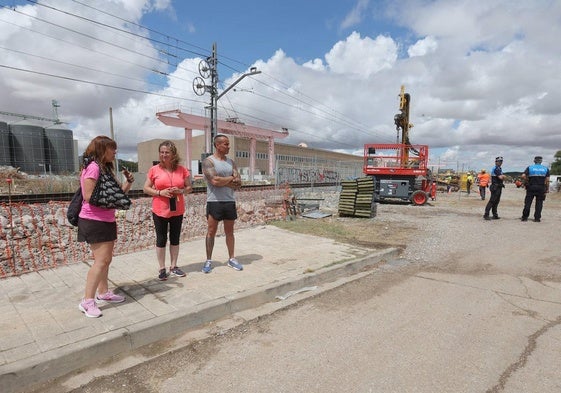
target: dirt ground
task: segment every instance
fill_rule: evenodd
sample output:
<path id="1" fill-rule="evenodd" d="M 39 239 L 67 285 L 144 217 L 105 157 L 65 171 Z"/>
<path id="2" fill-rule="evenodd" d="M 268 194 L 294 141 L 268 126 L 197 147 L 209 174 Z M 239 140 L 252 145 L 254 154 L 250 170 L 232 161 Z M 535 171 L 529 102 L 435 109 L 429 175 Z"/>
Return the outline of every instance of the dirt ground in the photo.
<path id="1" fill-rule="evenodd" d="M 398 247 L 404 250 L 442 243 L 438 253 L 449 251 L 453 252 L 455 247 L 460 245 L 447 242 L 440 235 L 451 236 L 450 231 L 455 232 L 460 231 L 467 235 L 463 243 L 470 242 L 470 231 L 477 232 L 480 225 L 484 223 L 482 216 L 488 199 L 483 201 L 475 190 L 468 196 L 466 192 L 439 193 L 435 201 L 430 201 L 424 206 L 396 203 L 378 204 L 376 217 L 371 218 L 337 217 L 336 206 L 328 206 L 325 211 L 334 213 L 330 217 L 319 219 L 301 218 L 295 221 L 280 222 L 273 224 L 284 229 L 334 238 L 338 240 L 375 248 Z M 499 207 L 499 214 L 503 219 L 487 224 L 518 224 L 524 202 L 525 191 L 510 184 L 504 189 Z M 554 222 L 560 222 L 561 193 L 554 192 L 547 195 L 543 210 L 541 224 L 531 222 L 533 215 L 533 205 L 529 222 L 520 224 L 548 226 Z M 415 258 L 437 261 L 427 255 L 415 255 Z M 501 242 L 509 242 L 508 238 L 503 238 Z M 516 248 L 519 244 L 513 243 L 511 248 Z M 529 226 L 518 229 L 538 228 Z M 438 239 L 431 239 L 432 235 L 437 235 Z"/>
<path id="2" fill-rule="evenodd" d="M 425 206 L 415 206 L 408 204 L 378 204 L 376 217 L 370 218 L 337 217 L 336 201 L 322 207 L 322 211 L 334 213 L 331 217 L 320 219 L 300 218 L 294 221 L 280 222 L 273 224 L 285 229 L 322 236 L 378 249 L 396 247 L 402 249 L 404 258 L 426 265 L 433 265 L 434 269 L 459 269 L 463 264 L 468 271 L 489 269 L 491 265 L 504 261 L 504 267 L 512 267 L 522 264 L 530 258 L 539 258 L 541 252 L 557 254 L 553 259 L 528 267 L 526 274 L 534 278 L 561 279 L 561 254 L 556 252 L 557 233 L 561 215 L 561 193 L 555 192 L 547 194 L 540 223 L 533 222 L 534 204 L 528 222 L 520 222 L 526 191 L 509 183 L 503 191 L 498 210 L 500 220 L 485 221 L 482 217 L 487 200 L 482 201 L 477 192 L 473 192 L 468 196 L 466 192 L 439 193 L 435 201 L 429 201 Z M 509 272 L 517 274 L 522 272 Z"/>

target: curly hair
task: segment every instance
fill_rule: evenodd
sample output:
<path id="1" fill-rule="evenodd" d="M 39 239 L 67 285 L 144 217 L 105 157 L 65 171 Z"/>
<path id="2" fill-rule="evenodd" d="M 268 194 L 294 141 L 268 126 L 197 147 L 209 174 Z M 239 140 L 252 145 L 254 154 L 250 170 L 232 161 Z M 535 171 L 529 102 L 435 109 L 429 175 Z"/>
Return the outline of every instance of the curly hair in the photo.
<path id="1" fill-rule="evenodd" d="M 158 151 L 159 153 L 161 146 L 166 146 L 170 151 L 172 156 L 171 159 L 171 163 L 172 169 L 174 172 L 177 168 L 181 159 L 180 158 L 178 154 L 176 145 L 173 142 L 169 140 L 164 140 L 166 141 L 161 142 L 158 147 Z M 160 165 L 162 165 L 161 163 L 160 161 Z"/>

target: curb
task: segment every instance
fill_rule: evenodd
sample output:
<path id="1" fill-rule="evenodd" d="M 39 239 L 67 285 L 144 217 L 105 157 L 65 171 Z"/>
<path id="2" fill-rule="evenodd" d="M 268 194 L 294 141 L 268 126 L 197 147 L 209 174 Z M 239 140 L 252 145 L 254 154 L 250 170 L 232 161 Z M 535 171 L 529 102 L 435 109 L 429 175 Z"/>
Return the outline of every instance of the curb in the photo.
<path id="1" fill-rule="evenodd" d="M 396 258 L 400 252 L 395 247 L 374 253 L 362 258 L 330 266 L 314 272 L 304 273 L 300 277 L 286 279 L 258 288 L 223 297 L 193 307 L 180 314 L 170 314 L 135 324 L 127 328 L 123 328 L 108 332 L 98 336 L 0 367 L 0 385 L 3 393 L 17 393 L 53 379 L 61 377 L 79 369 L 97 363 L 104 362 L 111 357 L 133 351 L 149 344 L 181 334 L 210 322 L 274 301 L 277 296 L 302 288 L 326 283 L 361 272 L 364 268 L 378 264 L 386 260 Z"/>

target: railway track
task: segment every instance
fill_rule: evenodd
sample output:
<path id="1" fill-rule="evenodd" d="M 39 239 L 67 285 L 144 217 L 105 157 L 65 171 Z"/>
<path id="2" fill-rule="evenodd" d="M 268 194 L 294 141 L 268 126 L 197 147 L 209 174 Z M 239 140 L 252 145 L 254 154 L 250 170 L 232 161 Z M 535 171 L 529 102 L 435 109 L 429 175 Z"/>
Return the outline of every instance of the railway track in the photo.
<path id="1" fill-rule="evenodd" d="M 21 202 L 30 204 L 35 203 L 45 203 L 51 201 L 70 201 L 75 193 L 73 192 L 66 193 L 55 193 L 25 194 L 12 194 L 11 196 L 6 194 L 0 195 L 0 204 L 13 203 L 17 203 Z M 337 183 L 294 183 L 289 185 L 293 189 L 316 187 L 330 187 L 337 186 Z M 274 185 L 248 185 L 242 186 L 242 190 L 246 191 L 257 190 L 264 190 L 285 187 L 285 185 L 278 186 Z M 129 196 L 133 199 L 148 197 L 141 189 L 137 190 L 129 190 Z M 193 187 L 193 193 L 206 193 L 206 187 Z"/>

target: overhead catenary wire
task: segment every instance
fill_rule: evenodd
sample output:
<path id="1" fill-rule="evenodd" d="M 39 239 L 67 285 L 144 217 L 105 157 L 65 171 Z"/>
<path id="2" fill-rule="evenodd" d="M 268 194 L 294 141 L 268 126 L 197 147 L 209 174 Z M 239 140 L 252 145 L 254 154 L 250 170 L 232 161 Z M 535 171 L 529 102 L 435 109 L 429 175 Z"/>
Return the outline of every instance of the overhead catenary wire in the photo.
<path id="1" fill-rule="evenodd" d="M 139 52 L 127 47 L 120 45 L 118 45 L 112 42 L 81 32 L 53 22 L 48 21 L 44 19 L 33 16 L 20 11 L 13 10 L 13 11 L 26 16 L 33 19 L 50 25 L 73 33 L 96 41 L 101 42 L 107 45 L 148 59 L 153 60 L 158 63 L 166 64 L 162 59 L 143 53 Z M 193 72 L 192 70 L 188 70 L 189 72 Z"/>
<path id="2" fill-rule="evenodd" d="M 141 35 L 128 30 L 127 30 L 88 18 L 71 12 L 62 10 L 62 9 L 44 4 L 34 0 L 26 0 L 29 2 L 73 17 L 117 31 L 153 42 L 173 47 L 194 55 L 204 57 L 208 56 L 208 50 L 201 49 L 203 53 L 192 51 L 182 47 L 171 45 L 168 43 L 163 42 L 150 37 Z M 89 8 L 106 15 L 143 29 L 152 32 L 157 33 L 157 31 L 136 23 L 132 21 L 121 18 L 117 16 L 78 1 L 72 0 L 76 3 Z"/>
<path id="3" fill-rule="evenodd" d="M 369 130 L 367 126 L 355 121 L 342 113 L 335 110 L 327 106 L 316 99 L 296 90 L 297 93 L 319 104 L 320 107 L 313 105 L 306 101 L 284 91 L 259 79 L 255 79 L 255 82 L 263 85 L 275 91 L 309 107 L 315 109 L 330 117 L 322 117 L 325 119 L 329 119 L 348 126 L 366 135 L 371 136 L 377 132 Z M 288 89 L 290 87 L 270 74 L 263 72 L 264 75 L 269 77 Z M 380 141 L 386 139 L 388 142 L 392 140 L 380 135 Z M 280 101 L 276 102 L 285 105 L 291 105 Z M 266 95 L 261 95 L 262 98 L 269 99 Z M 317 115 L 310 111 L 309 111 L 307 112 L 315 116 Z M 294 105 L 293 108 L 303 110 L 295 106 Z M 258 95 L 260 94 L 252 91 L 254 94 Z"/>
<path id="4" fill-rule="evenodd" d="M 156 96 L 168 98 L 172 98 L 177 100 L 194 102 L 201 103 L 200 101 L 192 99 L 165 94 L 152 92 L 144 90 L 137 89 L 121 86 L 117 86 L 103 83 L 90 81 L 77 78 L 63 76 L 31 70 L 0 64 L 0 68 L 10 69 L 16 71 L 24 72 L 34 74 L 56 78 L 65 80 L 70 81 L 77 82 L 99 86 L 122 90 L 132 92 Z"/>
<path id="5" fill-rule="evenodd" d="M 318 100 L 297 90 L 292 93 L 262 81 L 255 79 L 256 82 L 288 98 L 289 101 L 294 100 L 297 104 L 278 99 L 265 94 L 257 93 L 260 97 L 295 110 L 301 111 L 317 118 L 330 121 L 352 129 L 360 133 L 371 136 L 374 132 L 363 125 L 322 103 Z M 125 19 L 76 0 L 71 0 L 75 3 L 139 28 L 155 34 L 159 34 L 167 39 L 175 40 L 178 44 L 172 44 L 105 23 L 57 8 L 43 4 L 33 0 L 28 0 L 30 3 L 72 16 L 107 29 L 111 29 L 138 39 L 145 40 L 158 45 L 164 45 L 174 50 L 181 51 L 203 57 L 208 56 L 208 51 L 196 45 L 191 44 L 155 30 Z M 20 13 L 57 27 L 89 38 L 134 54 L 148 58 L 152 61 L 169 66 L 169 62 L 157 57 L 147 55 L 130 49 L 82 32 L 67 28 L 56 23 L 48 21 L 20 12 Z M 222 55 L 220 65 L 239 72 L 222 59 L 240 64 L 244 63 Z M 187 99 L 180 97 L 150 92 L 145 93 L 204 104 L 200 101 Z M 176 77 L 171 74 L 155 67 L 150 70 L 151 72 L 168 77 Z M 73 78 L 51 73 L 36 72 L 38 75 L 49 76 L 72 80 Z M 265 74 L 279 84 L 288 88 L 286 84 L 271 75 Z M 125 90 L 143 93 L 143 89 L 125 88 Z M 120 86 L 99 83 L 99 85 L 118 89 Z M 186 45 L 196 48 L 196 52 L 185 48 L 181 45 Z M 160 48 L 159 52 L 165 55 L 175 56 Z M 97 84 L 93 81 L 89 80 L 83 83 Z M 323 135 L 323 139 L 330 139 L 329 136 Z M 178 78 L 185 82 L 192 82 L 185 79 Z M 292 131 L 297 131 L 296 127 L 291 127 Z M 186 70 L 191 73 L 197 73 L 192 70 Z M 33 72 L 28 69 L 24 72 Z M 342 142 L 332 139 L 338 143 Z"/>
<path id="6" fill-rule="evenodd" d="M 94 23 L 110 28 L 145 39 L 149 39 L 149 38 L 106 24 L 65 11 L 61 10 L 57 8 L 38 3 L 32 0 L 28 0 L 28 2 L 44 6 L 51 9 Z M 110 45 L 115 45 L 114 44 L 90 35 L 84 34 L 71 29 L 69 29 L 74 32 L 90 38 L 99 40 Z M 279 93 L 284 94 L 306 105 L 311 106 L 306 102 L 296 97 L 288 95 L 287 93 L 275 88 Z M 22 13 L 23 14 L 42 21 L 46 23 L 49 23 L 64 29 L 67 29 L 63 26 L 35 17 Z M 126 21 L 126 20 L 99 10 L 93 7 L 89 7 L 121 20 Z M 127 23 L 132 23 L 137 26 L 145 28 L 144 27 L 133 22 L 127 21 Z M 131 50 L 120 46 L 116 45 L 120 49 Z M 291 105 L 280 101 L 276 102 L 285 105 Z M 168 74 L 160 72 L 162 71 L 153 70 L 152 71 L 158 72 L 164 75 Z M 316 108 L 320 111 L 326 113 L 326 111 L 320 108 Z M 161 59 L 150 57 L 151 59 L 159 61 Z M 150 39 L 155 42 L 162 43 L 161 41 Z M 265 84 L 268 88 L 273 86 Z M 314 113 L 310 111 L 307 112 L 313 115 Z M 83 5 L 83 3 L 75 1 L 75 2 Z M 366 132 L 359 129 L 357 130 L 361 132 Z M 150 29 L 150 31 L 154 32 L 156 30 Z M 177 47 L 176 48 L 185 50 L 185 49 Z M 350 123 L 346 125 L 352 126 Z M 145 56 L 147 55 L 141 54 L 139 54 Z M 189 52 L 196 53 L 191 51 Z"/>
<path id="7" fill-rule="evenodd" d="M 124 75 L 110 72 L 98 69 L 91 67 L 80 65 L 75 64 L 41 56 L 23 51 L 13 49 L 0 46 L 0 50 L 1 49 L 26 55 L 27 56 L 38 58 L 44 60 L 50 61 L 55 63 L 69 66 L 82 69 L 98 72 L 102 74 L 119 77 L 125 79 L 139 82 L 143 84 L 156 86 L 161 87 L 163 86 L 150 82 L 145 81 L 147 80 L 132 77 L 128 75 Z M 177 90 L 187 92 L 189 90 L 173 88 Z M 151 71 L 154 71 L 150 69 L 145 67 L 141 67 Z"/>

